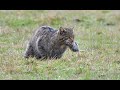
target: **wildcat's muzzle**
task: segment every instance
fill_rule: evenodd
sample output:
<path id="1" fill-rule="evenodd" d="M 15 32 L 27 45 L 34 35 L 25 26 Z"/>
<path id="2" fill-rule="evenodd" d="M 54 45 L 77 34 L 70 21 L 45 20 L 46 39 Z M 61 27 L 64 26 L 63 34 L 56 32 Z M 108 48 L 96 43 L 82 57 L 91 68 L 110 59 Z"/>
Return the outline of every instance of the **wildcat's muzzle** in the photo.
<path id="1" fill-rule="evenodd" d="M 66 41 L 66 45 L 74 52 L 78 52 L 79 50 L 78 44 L 74 41 L 71 43 L 68 41 Z"/>
<path id="2" fill-rule="evenodd" d="M 69 48 L 74 52 L 78 52 L 79 51 L 78 44 L 75 42 L 73 42 L 72 45 L 73 46 Z"/>

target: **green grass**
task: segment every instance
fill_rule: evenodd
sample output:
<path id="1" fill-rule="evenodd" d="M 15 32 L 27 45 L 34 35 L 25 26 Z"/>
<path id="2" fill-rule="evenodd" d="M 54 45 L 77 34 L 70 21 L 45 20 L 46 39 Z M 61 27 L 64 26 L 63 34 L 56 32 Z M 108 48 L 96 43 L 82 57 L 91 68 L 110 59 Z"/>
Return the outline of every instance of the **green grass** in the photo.
<path id="1" fill-rule="evenodd" d="M 100 11 L 92 10 L 80 10 L 72 11 L 74 10 L 69 11 L 61 10 L 56 11 L 52 10 L 51 11 L 43 10 L 42 11 L 36 10 L 26 10 L 28 11 L 22 10 L 5 10 L 1 10 L 0 13 L 0 79 L 3 80 L 9 79 L 16 80 L 52 80 L 67 80 L 95 80 L 93 79 L 101 80 L 103 79 L 108 80 L 112 79 L 113 80 L 120 80 L 120 11 L 104 10 L 98 10 Z M 26 44 L 35 29 L 43 25 L 48 25 L 57 29 L 61 26 L 63 26 L 74 27 L 75 39 L 78 42 L 80 50 L 86 50 L 79 53 L 80 54 L 71 52 L 69 49 L 65 52 L 62 58 L 58 60 L 36 60 L 35 58 L 25 59 L 23 58 L 23 54 L 25 50 Z"/>

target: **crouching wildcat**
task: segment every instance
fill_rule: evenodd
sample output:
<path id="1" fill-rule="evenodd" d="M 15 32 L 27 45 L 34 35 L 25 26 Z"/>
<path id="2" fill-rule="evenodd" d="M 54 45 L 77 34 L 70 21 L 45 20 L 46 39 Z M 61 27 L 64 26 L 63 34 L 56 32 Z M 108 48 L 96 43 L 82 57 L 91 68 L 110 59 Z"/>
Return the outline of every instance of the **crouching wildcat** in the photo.
<path id="1" fill-rule="evenodd" d="M 53 58 L 57 59 L 61 58 L 63 54 L 66 50 L 68 48 L 70 48 L 73 52 L 77 52 L 79 51 L 78 44 L 75 42 L 74 37 L 73 29 L 71 28 L 66 28 L 60 27 L 59 30 L 56 30 L 51 27 L 47 26 L 43 26 L 39 28 L 38 28 L 31 38 L 27 46 L 24 56 L 26 58 L 32 57 L 36 57 L 36 59 L 45 59 L 49 58 L 49 59 Z"/>

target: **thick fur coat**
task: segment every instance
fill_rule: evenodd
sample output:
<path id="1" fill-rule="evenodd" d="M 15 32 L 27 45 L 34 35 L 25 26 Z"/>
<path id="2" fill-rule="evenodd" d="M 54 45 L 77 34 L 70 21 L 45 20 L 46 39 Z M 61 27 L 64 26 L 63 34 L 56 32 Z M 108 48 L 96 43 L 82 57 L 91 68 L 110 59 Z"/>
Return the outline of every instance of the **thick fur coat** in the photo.
<path id="1" fill-rule="evenodd" d="M 48 26 L 43 26 L 39 28 L 38 28 L 31 38 L 27 46 L 24 56 L 26 58 L 32 57 L 36 57 L 38 59 L 57 58 L 55 59 L 60 58 L 61 58 L 64 52 L 66 51 L 67 47 L 69 47 L 72 51 L 76 52 L 80 50 L 78 50 L 78 46 L 77 44 L 74 40 L 74 36 L 73 31 L 71 28 L 64 28 L 60 27 L 59 30 L 56 30 Z"/>

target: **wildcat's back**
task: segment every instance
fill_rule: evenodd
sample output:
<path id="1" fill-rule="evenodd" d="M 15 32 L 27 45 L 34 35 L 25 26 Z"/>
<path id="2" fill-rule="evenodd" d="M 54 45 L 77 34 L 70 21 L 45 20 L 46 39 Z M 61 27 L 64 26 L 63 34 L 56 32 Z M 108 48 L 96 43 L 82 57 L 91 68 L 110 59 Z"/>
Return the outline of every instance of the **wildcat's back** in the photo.
<path id="1" fill-rule="evenodd" d="M 50 36 L 55 32 L 56 32 L 54 29 L 48 26 L 43 26 L 39 28 L 38 28 L 33 35 L 33 37 L 31 39 L 31 43 L 36 42 L 36 41 L 39 37 L 46 39 L 47 39 L 48 36 Z M 47 38 L 45 38 L 45 37 L 46 37 Z"/>

